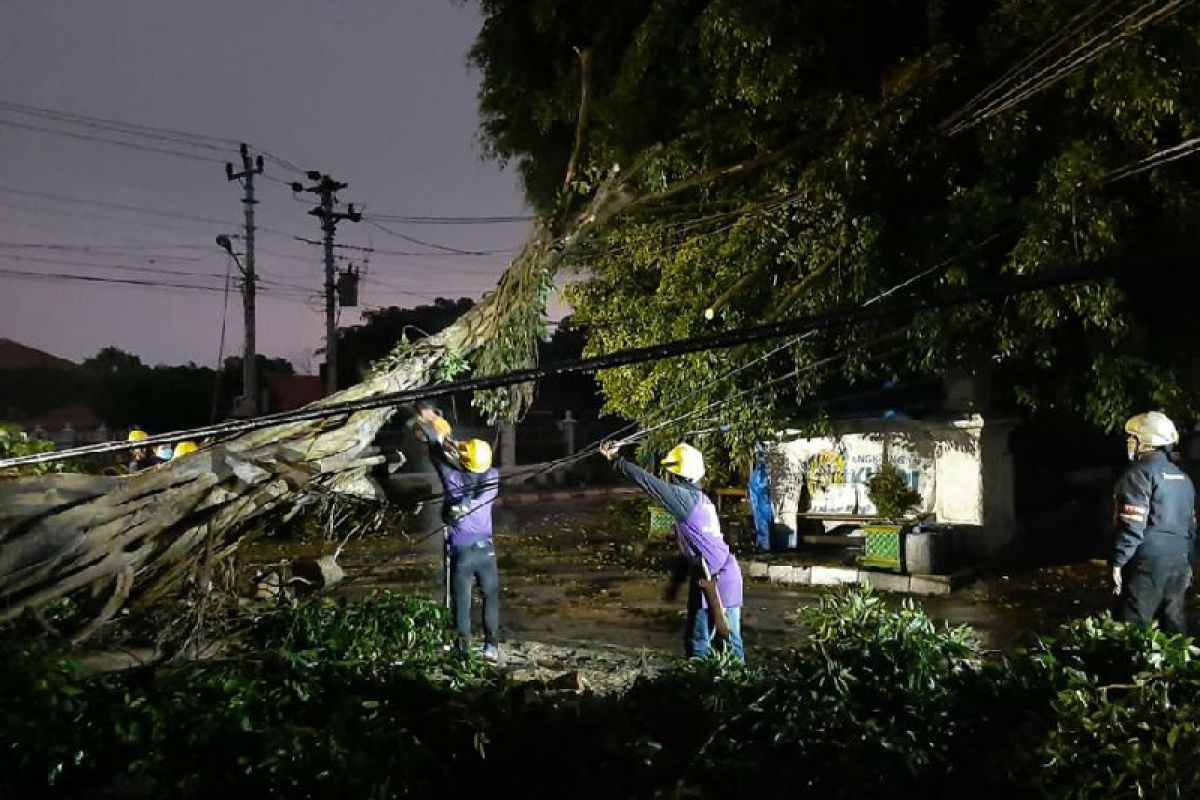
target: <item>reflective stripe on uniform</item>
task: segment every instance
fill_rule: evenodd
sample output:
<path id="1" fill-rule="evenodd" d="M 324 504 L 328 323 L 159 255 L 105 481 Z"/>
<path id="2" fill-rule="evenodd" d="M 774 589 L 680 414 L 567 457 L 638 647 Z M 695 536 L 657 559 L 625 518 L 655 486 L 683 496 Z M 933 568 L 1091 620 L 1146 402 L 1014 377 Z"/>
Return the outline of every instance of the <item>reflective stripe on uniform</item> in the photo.
<path id="1" fill-rule="evenodd" d="M 1122 520 L 1126 522 L 1137 523 L 1144 523 L 1148 512 L 1148 508 L 1129 504 L 1123 504 L 1120 509 L 1119 515 Z"/>

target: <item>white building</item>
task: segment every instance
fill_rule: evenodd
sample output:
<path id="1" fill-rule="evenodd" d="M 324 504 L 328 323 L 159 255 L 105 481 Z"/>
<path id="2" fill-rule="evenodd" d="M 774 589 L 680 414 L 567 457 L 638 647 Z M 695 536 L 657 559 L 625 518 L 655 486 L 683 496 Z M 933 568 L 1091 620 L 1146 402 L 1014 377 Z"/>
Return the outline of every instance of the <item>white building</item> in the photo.
<path id="1" fill-rule="evenodd" d="M 794 533 L 819 524 L 827 531 L 838 526 L 869 521 L 877 514 L 867 495 L 867 482 L 886 458 L 898 466 L 924 500 L 918 512 L 930 522 L 955 526 L 957 551 L 970 559 L 994 555 L 1014 539 L 1015 531 L 1013 468 L 1008 436 L 1016 423 L 969 413 L 935 419 L 862 419 L 838 421 L 829 437 L 807 437 L 796 431 L 783 431 L 769 448 L 768 464 L 776 524 Z"/>

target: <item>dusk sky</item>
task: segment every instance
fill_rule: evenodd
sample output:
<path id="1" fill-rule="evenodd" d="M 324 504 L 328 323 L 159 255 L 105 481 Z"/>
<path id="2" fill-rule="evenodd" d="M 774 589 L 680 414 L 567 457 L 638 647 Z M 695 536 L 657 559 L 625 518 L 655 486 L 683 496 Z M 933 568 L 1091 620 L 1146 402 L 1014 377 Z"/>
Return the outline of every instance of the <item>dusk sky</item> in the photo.
<path id="1" fill-rule="evenodd" d="M 0 335 L 78 362 L 111 344 L 153 363 L 215 363 L 219 342 L 226 257 L 214 244 L 215 235 L 241 233 L 241 187 L 225 179 L 223 163 L 238 156 L 182 141 L 131 137 L 97 125 L 72 123 L 13 108 L 15 104 L 249 143 L 301 168 L 321 170 L 351 185 L 339 199 L 364 205 L 367 215 L 495 217 L 527 215 L 515 171 L 481 159 L 476 101 L 479 75 L 468 68 L 465 57 L 482 20 L 475 5 L 451 0 L 52 0 L 8 0 L 0 5 Z M 448 248 L 496 254 L 458 255 L 408 241 L 369 222 L 340 224 L 338 242 L 396 252 L 372 254 L 359 300 L 364 306 L 417 305 L 437 296 L 478 296 L 493 285 L 530 223 L 439 225 L 376 220 L 394 232 Z M 320 238 L 319 222 L 307 213 L 314 196 L 294 198 L 285 183 L 304 178 L 268 160 L 267 179 L 258 181 L 258 270 L 264 278 L 258 316 L 259 352 L 291 359 L 300 372 L 316 371 L 324 331 L 320 250 L 291 237 Z M 235 285 L 229 296 L 225 354 L 241 353 L 241 300 Z M 209 287 L 201 290 L 75 281 L 64 274 Z M 201 160 L 114 145 L 94 139 L 115 139 L 196 156 Z M 357 311 L 345 309 L 341 324 L 358 322 Z"/>

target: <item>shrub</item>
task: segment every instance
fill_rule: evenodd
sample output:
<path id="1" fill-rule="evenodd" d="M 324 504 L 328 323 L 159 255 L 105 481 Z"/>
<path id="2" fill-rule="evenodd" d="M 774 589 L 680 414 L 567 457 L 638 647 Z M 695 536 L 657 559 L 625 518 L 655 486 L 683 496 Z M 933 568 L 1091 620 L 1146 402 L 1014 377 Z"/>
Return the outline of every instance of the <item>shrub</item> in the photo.
<path id="1" fill-rule="evenodd" d="M 0 757 L 0 796 L 83 796 L 113 791 L 129 797 L 367 797 L 428 796 L 474 785 L 497 797 L 562 797 L 564 773 L 570 773 L 570 793 L 579 797 L 723 796 L 864 798 L 922 796 L 1089 798 L 1198 796 L 1200 780 L 1194 767 L 1200 748 L 1200 669 L 1191 641 L 1096 618 L 1073 623 L 1032 648 L 981 664 L 969 629 L 936 624 L 911 602 L 894 607 L 869 591 L 854 589 L 829 595 L 807 614 L 812 636 L 795 649 L 748 667 L 721 657 L 683 662 L 616 695 L 563 697 L 532 692 L 485 673 L 476 662 L 445 650 L 452 638 L 444 611 L 426 601 L 382 593 L 357 604 L 309 601 L 262 621 L 250 639 L 259 649 L 236 662 L 180 664 L 84 678 L 61 650 L 34 644 L 0 650 L 0 724 L 6 735 Z"/>
<path id="2" fill-rule="evenodd" d="M 884 520 L 899 522 L 907 513 L 921 504 L 922 498 L 919 492 L 909 487 L 903 475 L 892 461 L 884 461 L 879 472 L 870 478 L 867 485 L 869 499 L 875 505 L 878 515 Z"/>

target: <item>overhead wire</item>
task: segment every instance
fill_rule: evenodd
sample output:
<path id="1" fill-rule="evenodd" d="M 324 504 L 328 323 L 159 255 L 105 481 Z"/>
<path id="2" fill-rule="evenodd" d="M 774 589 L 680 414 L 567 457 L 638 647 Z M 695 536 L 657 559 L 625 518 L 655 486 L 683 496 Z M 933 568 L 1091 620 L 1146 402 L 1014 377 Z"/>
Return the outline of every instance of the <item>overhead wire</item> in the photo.
<path id="1" fill-rule="evenodd" d="M 987 245 L 1004 232 L 1000 231 L 970 244 L 968 247 L 884 290 L 864 301 L 859 307 L 866 308 L 882 301 L 934 273 L 941 271 L 958 259 Z M 728 370 L 707 385 L 711 385 L 728 380 L 768 360 L 783 351 L 792 347 L 811 336 L 814 332 L 809 330 L 801 335 L 788 339 L 755 358 Z M 706 388 L 703 384 L 670 403 L 662 413 L 671 411 L 694 397 Z M 679 419 L 670 419 L 634 436 L 638 438 L 644 438 L 650 434 L 679 421 Z M 628 431 L 637 427 L 637 423 L 631 423 L 618 431 L 615 435 L 620 438 Z M 630 437 L 627 441 L 636 441 Z"/>
<path id="2" fill-rule="evenodd" d="M 363 221 L 384 232 L 408 242 L 454 255 L 475 256 L 482 256 L 508 254 L 515 254 L 517 249 L 503 250 L 468 250 L 419 239 L 392 229 L 373 219 L 364 217 Z M 431 255 L 429 254 L 413 254 L 417 255 Z"/>
<path id="3" fill-rule="evenodd" d="M 193 277 L 219 278 L 221 273 L 171 269 L 128 264 L 116 264 L 49 258 L 35 256 L 15 255 L 0 252 L 0 260 L 14 262 L 85 268 L 107 269 Z"/>
<path id="4" fill-rule="evenodd" d="M 222 292 L 222 287 L 185 283 L 177 283 L 168 281 L 92 275 L 75 273 L 41 272 L 5 268 L 0 268 L 0 277 L 21 280 L 45 282 L 78 282 L 96 284 L 106 284 L 130 286 L 150 289 L 182 291 Z M 269 297 L 285 300 L 294 298 L 295 293 L 286 287 L 268 287 L 264 293 Z"/>
<path id="5" fill-rule="evenodd" d="M 897 316 L 909 317 L 922 313 L 965 304 L 995 300 L 1112 276 L 1113 262 L 1094 262 L 1086 264 L 1008 277 L 973 287 L 950 287 L 937 294 L 907 296 L 902 303 L 877 304 L 871 308 L 845 307 L 822 313 L 614 352 L 594 357 L 516 370 L 506 373 L 381 394 L 352 401 L 325 401 L 296 411 L 282 412 L 144 439 L 144 446 L 173 441 L 183 433 L 200 436 L 247 432 L 291 422 L 323 419 L 410 403 L 416 400 L 525 383 L 556 375 L 615 368 L 695 352 L 720 349 L 817 330 Z M 0 460 L 0 468 L 128 449 L 128 442 L 109 442 L 45 454 Z"/>
<path id="6" fill-rule="evenodd" d="M 121 121 L 109 118 L 91 116 L 6 100 L 0 100 L 0 109 L 56 121 L 67 122 L 110 131 L 189 144 L 195 146 L 224 151 L 229 148 L 237 149 L 239 141 L 234 139 Z"/>
<path id="7" fill-rule="evenodd" d="M 128 213 L 197 222 L 229 228 L 239 228 L 243 223 L 174 211 L 165 211 L 148 207 L 131 205 L 110 201 L 76 197 L 13 187 L 0 187 L 0 194 L 8 194 L 71 204 L 98 207 Z M 260 233 L 289 238 L 298 238 L 295 234 L 259 224 L 255 229 Z M 111 222 L 121 224 L 127 221 L 111 220 Z M 57 211 L 53 213 L 64 213 Z"/>
<path id="8" fill-rule="evenodd" d="M 100 117 L 86 115 L 8 101 L 0 100 L 0 109 L 38 118 L 134 136 L 190 146 L 224 153 L 238 150 L 244 142 L 228 137 L 221 137 Z M 254 150 L 268 161 L 286 170 L 301 174 L 306 172 L 291 162 L 266 149 L 254 145 Z M 264 175 L 269 180 L 273 180 L 271 176 Z"/>
<path id="9" fill-rule="evenodd" d="M 16 249 L 16 251 L 60 251 L 93 255 L 104 255 L 104 257 L 127 257 L 167 261 L 197 261 L 204 260 L 203 255 L 178 255 L 171 253 L 148 253 L 145 246 L 137 247 L 117 245 L 109 246 L 85 245 L 71 245 L 71 243 L 53 242 L 24 242 L 0 241 L 0 249 Z M 196 245 L 168 245 L 164 243 L 157 247 L 172 249 L 201 249 Z"/>
<path id="10" fill-rule="evenodd" d="M 990 99 L 982 101 L 976 97 L 967 103 L 973 108 L 966 113 L 961 109 L 942 123 L 941 128 L 954 136 L 1009 110 L 1090 64 L 1114 46 L 1138 34 L 1146 28 L 1172 16 L 1192 0 L 1168 0 L 1162 5 L 1154 8 L 1161 0 L 1148 0 L 1117 21 L 1108 25 L 1050 63 L 1033 72 L 1032 62 L 1024 71 L 1033 73 L 1018 80 L 1013 78 L 1006 82 L 1009 88 L 999 93 L 993 91 Z M 1090 17 L 1072 32 L 1080 33 L 1087 24 L 1098 18 L 1098 14 Z M 1053 49 L 1061 46 L 1069 37 L 1056 36 Z M 1040 54 L 1037 60 L 1042 60 L 1048 52 L 1044 45 L 1034 51 Z M 1099 11 L 1106 12 L 1118 4 L 1108 1 Z"/>
<path id="11" fill-rule="evenodd" d="M 0 193 L 81 205 L 92 206 L 139 214 L 206 223 L 228 227 L 236 227 L 239 223 L 227 220 L 201 216 L 182 212 L 167 211 L 141 206 L 129 205 L 112 201 L 84 198 L 26 189 L 5 186 L 0 188 Z"/>
<path id="12" fill-rule="evenodd" d="M 1193 155 L 1200 152 L 1200 137 L 1194 137 L 1173 146 L 1159 150 L 1145 157 L 1108 172 L 1097 181 L 1097 185 L 1104 186 L 1153 170 L 1158 167 Z"/>
<path id="13" fill-rule="evenodd" d="M 531 465 L 524 470 L 498 476 L 495 480 L 482 482 L 478 488 L 482 490 L 498 489 L 503 486 L 518 482 L 524 483 L 553 471 L 593 456 L 598 452 L 595 447 L 589 446 L 569 455 L 536 465 Z M 747 388 L 734 397 L 715 401 L 697 413 L 731 402 L 741 396 L 760 392 L 799 375 L 828 365 L 852 354 L 852 350 L 848 347 L 839 353 L 796 369 L 771 381 Z M 422 533 L 405 536 L 414 547 L 447 530 L 450 523 L 444 523 Z M 856 393 L 837 398 L 810 401 L 805 405 L 822 407 L 847 398 L 866 396 L 879 393 L 880 388 L 872 391 Z M 396 557 L 378 561 L 354 576 L 354 580 L 359 580 L 372 574 L 382 567 L 394 562 Z M 420 503 L 435 502 L 449 496 L 444 490 L 421 497 Z M 496 495 L 476 507 L 472 511 L 489 507 L 500 498 L 498 490 Z M 677 420 L 682 421 L 696 414 L 690 413 Z M 893 332 L 888 338 L 898 337 L 899 332 Z M 620 445 L 630 444 L 632 440 L 623 440 Z"/>
<path id="14" fill-rule="evenodd" d="M 1046 57 L 1058 46 L 1083 30 L 1093 21 L 1124 0 L 1096 0 L 1070 19 L 1059 29 L 1024 57 L 1012 65 L 1006 72 L 975 95 L 958 110 L 944 121 L 940 127 L 944 129 L 958 123 L 961 119 L 992 98 L 1005 91 L 1018 82 L 1022 74 L 1029 71 L 1041 60 Z"/>
<path id="15" fill-rule="evenodd" d="M 171 156 L 200 162 L 215 163 L 224 163 L 222 159 L 190 153 L 133 142 L 119 140 L 83 133 L 32 125 L 12 120 L 0 119 L 0 126 L 19 129 L 34 132 L 42 132 L 69 138 L 113 145 L 139 151 Z"/>
<path id="16" fill-rule="evenodd" d="M 373 213 L 364 215 L 364 219 L 370 219 L 398 224 L 419 225 L 482 225 L 527 222 L 533 221 L 535 217 L 530 215 L 518 216 L 410 216 Z"/>

